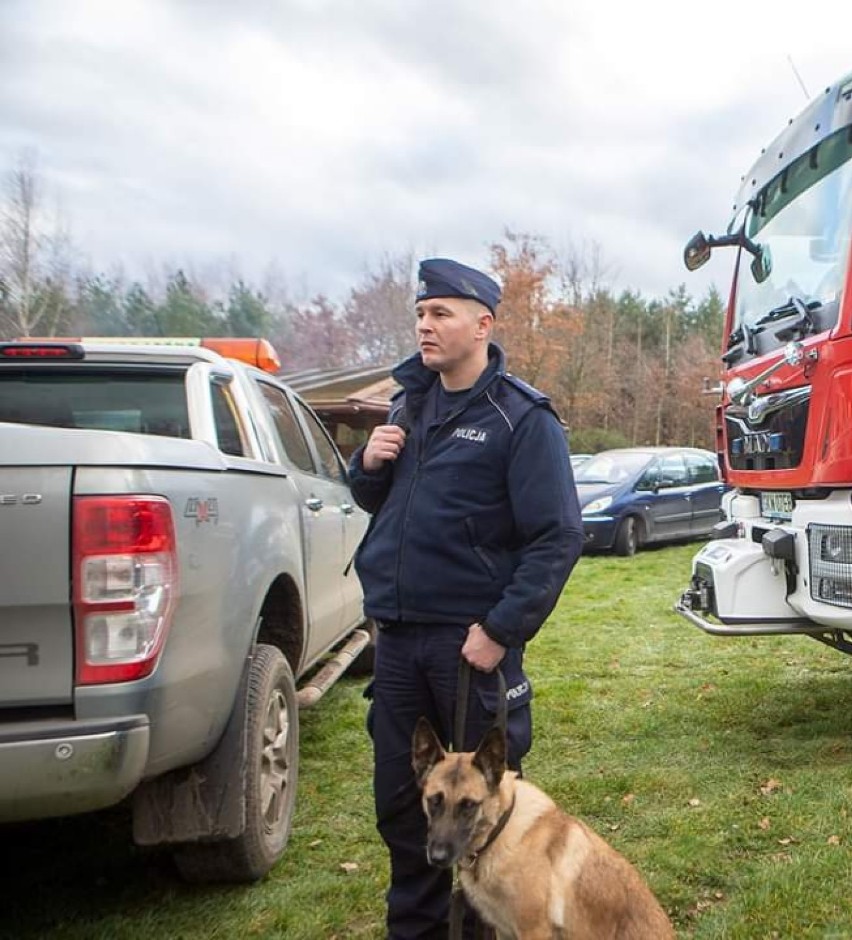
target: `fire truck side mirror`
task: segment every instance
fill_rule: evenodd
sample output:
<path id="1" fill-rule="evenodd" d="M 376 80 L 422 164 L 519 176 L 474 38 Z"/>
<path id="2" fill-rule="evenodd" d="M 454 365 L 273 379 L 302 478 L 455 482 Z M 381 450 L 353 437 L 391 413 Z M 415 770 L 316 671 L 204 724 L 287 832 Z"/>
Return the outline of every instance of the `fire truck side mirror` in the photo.
<path id="1" fill-rule="evenodd" d="M 689 240 L 684 249 L 683 257 L 686 268 L 690 271 L 694 271 L 704 265 L 710 257 L 711 253 L 711 246 L 708 240 L 702 231 L 699 231 Z"/>

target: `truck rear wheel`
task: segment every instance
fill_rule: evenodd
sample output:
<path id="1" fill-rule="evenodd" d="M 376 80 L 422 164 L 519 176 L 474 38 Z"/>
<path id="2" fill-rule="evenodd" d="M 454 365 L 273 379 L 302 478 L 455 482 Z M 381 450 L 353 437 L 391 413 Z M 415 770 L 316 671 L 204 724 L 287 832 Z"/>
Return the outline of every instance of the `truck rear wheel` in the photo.
<path id="1" fill-rule="evenodd" d="M 175 852 L 175 862 L 182 876 L 190 882 L 251 882 L 263 877 L 281 856 L 288 840 L 295 803 L 298 772 L 298 709 L 294 676 L 287 661 L 279 649 L 259 643 L 253 654 L 244 704 L 246 737 L 245 768 L 235 768 L 242 776 L 246 823 L 244 831 L 234 839 L 181 845 Z"/>

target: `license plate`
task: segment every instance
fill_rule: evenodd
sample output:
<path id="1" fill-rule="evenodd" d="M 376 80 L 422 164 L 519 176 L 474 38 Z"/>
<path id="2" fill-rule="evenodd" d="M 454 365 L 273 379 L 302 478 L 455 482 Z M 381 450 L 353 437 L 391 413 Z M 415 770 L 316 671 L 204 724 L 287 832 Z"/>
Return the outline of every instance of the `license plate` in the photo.
<path id="1" fill-rule="evenodd" d="M 760 492 L 760 498 L 761 514 L 767 518 L 790 520 L 794 506 L 794 499 L 790 492 L 782 491 L 777 492 Z"/>

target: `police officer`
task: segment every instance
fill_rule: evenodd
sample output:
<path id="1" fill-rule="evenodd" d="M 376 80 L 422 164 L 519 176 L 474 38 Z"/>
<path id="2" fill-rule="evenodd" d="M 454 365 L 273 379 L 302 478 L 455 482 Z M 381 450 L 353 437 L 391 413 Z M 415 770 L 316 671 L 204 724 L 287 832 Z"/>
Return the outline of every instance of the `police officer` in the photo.
<path id="1" fill-rule="evenodd" d="M 447 746 L 471 751 L 494 721 L 497 705 L 496 667 L 500 665 L 507 687 L 509 765 L 516 769 L 531 745 L 530 686 L 522 664 L 523 649 L 552 610 L 582 547 L 582 526 L 564 432 L 546 396 L 505 371 L 504 351 L 490 339 L 501 293 L 498 284 L 482 272 L 445 258 L 421 262 L 415 307 L 418 352 L 393 369 L 402 392 L 392 400 L 388 423 L 375 428 L 366 444 L 353 454 L 350 467 L 352 492 L 359 505 L 373 515 L 355 562 L 365 593 L 365 611 L 379 626 L 368 723 L 374 744 L 374 790 L 378 829 L 389 850 L 391 867 L 387 922 L 390 939 L 446 938 L 451 875 L 430 867 L 425 857 L 426 827 L 411 766 L 411 739 L 418 716 L 426 716 Z M 472 666 L 465 741 L 451 742 L 460 656 Z"/>

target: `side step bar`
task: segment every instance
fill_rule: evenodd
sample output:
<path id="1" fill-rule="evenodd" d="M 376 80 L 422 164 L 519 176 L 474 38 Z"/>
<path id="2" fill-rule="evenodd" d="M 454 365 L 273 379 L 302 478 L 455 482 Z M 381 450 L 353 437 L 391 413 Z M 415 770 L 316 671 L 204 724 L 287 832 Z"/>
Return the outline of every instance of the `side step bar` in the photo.
<path id="1" fill-rule="evenodd" d="M 297 701 L 300 709 L 311 707 L 318 702 L 321 698 L 347 670 L 362 650 L 366 648 L 372 639 L 370 632 L 366 629 L 358 628 L 351 634 L 349 639 L 343 647 L 330 659 L 321 668 L 297 693 Z"/>

